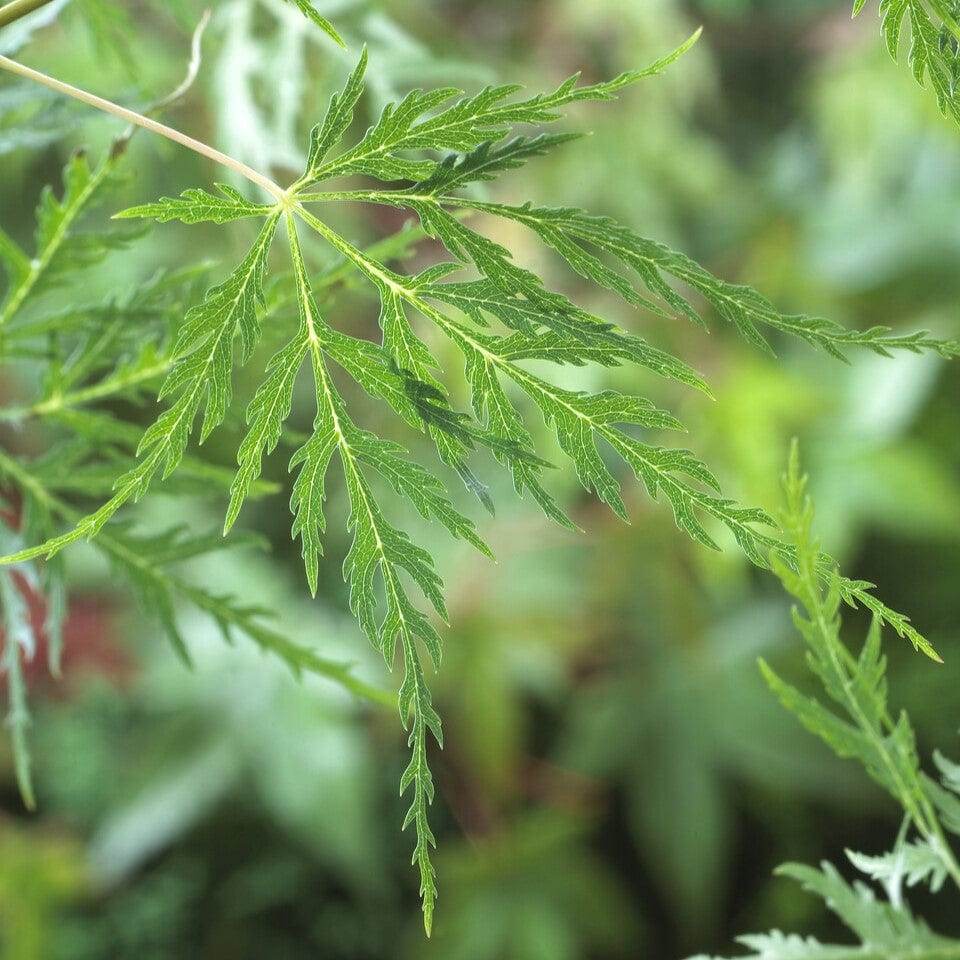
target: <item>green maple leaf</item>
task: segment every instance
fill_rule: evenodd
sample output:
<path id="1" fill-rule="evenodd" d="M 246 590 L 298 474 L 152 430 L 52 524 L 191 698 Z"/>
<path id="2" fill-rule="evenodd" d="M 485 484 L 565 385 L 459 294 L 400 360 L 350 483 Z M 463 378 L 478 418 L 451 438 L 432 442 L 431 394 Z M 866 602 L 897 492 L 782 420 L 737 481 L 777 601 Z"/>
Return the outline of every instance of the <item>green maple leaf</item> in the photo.
<path id="1" fill-rule="evenodd" d="M 717 548 L 717 530 L 725 527 L 751 561 L 765 567 L 770 548 L 782 548 L 787 566 L 794 557 L 765 512 L 725 498 L 715 475 L 692 451 L 667 444 L 681 422 L 649 398 L 611 390 L 577 391 L 560 383 L 565 365 L 635 366 L 709 394 L 705 379 L 682 360 L 584 309 L 512 259 L 510 251 L 474 228 L 464 215 L 490 215 L 520 224 L 562 257 L 571 270 L 620 295 L 630 307 L 707 322 L 682 289 L 690 288 L 753 344 L 769 350 L 763 330 L 799 337 L 835 355 L 852 346 L 957 354 L 958 345 L 922 334 L 893 335 L 881 328 L 850 332 L 822 318 L 782 315 L 755 290 L 716 278 L 696 262 L 607 218 L 593 218 L 579 210 L 479 201 L 468 190 L 575 141 L 577 135 L 517 132 L 559 120 L 565 107 L 585 100 L 609 101 L 637 81 L 657 75 L 693 44 L 697 35 L 651 67 L 591 85 L 572 77 L 552 91 L 523 99 L 514 85 L 491 86 L 471 96 L 452 89 L 414 92 L 385 108 L 356 143 L 343 145 L 364 87 L 366 50 L 311 135 L 304 173 L 269 203 L 252 202 L 232 187 L 196 188 L 124 211 L 117 216 L 194 224 L 260 221 L 259 230 L 240 264 L 185 312 L 168 352 L 145 351 L 108 374 L 99 393 L 79 390 L 67 396 L 79 406 L 162 372 L 166 376 L 158 396 L 166 405 L 117 474 L 112 495 L 97 511 L 79 516 L 44 487 L 44 479 L 6 463 L 6 473 L 71 530 L 10 553 L 4 563 L 54 555 L 71 542 L 94 536 L 130 574 L 148 603 L 175 636 L 170 595 L 185 591 L 156 558 L 144 568 L 135 563 L 136 538 L 105 526 L 123 505 L 142 496 L 154 482 L 189 470 L 191 436 L 203 442 L 233 409 L 232 370 L 254 358 L 268 301 L 269 254 L 282 220 L 293 271 L 276 285 L 298 314 L 294 330 L 278 324 L 281 338 L 249 400 L 223 527 L 229 532 L 258 483 L 263 463 L 284 439 L 298 379 L 312 382 L 313 424 L 292 452 L 292 535 L 300 540 L 307 585 L 316 591 L 326 523 L 325 490 L 330 482 L 342 483 L 348 497 L 351 544 L 343 565 L 352 610 L 362 630 L 390 667 L 402 664 L 398 703 L 412 755 L 400 788 L 413 793 L 404 826 L 413 825 L 425 923 L 429 933 L 437 892 L 430 852 L 435 840 L 426 816 L 435 792 L 427 756 L 430 739 L 442 744 L 442 727 L 431 698 L 426 670 L 440 666 L 442 642 L 436 623 L 446 618 L 442 581 L 431 554 L 381 505 L 385 491 L 487 555 L 489 551 L 472 521 L 447 493 L 447 467 L 491 511 L 493 505 L 472 457 L 484 449 L 509 472 L 517 493 L 529 493 L 552 521 L 575 526 L 543 481 L 551 462 L 535 448 L 532 417 L 547 424 L 580 483 L 626 520 L 622 485 L 632 480 L 669 505 L 679 528 L 707 547 Z M 316 205 L 335 202 L 390 205 L 413 213 L 420 225 L 363 251 L 314 212 Z M 338 384 L 341 374 L 435 446 L 437 462 L 414 462 L 399 443 L 358 425 Z M 366 286 L 379 300 L 380 339 L 372 342 L 337 330 L 318 290 L 345 281 Z M 62 203 L 45 200 L 37 249 L 49 267 L 70 234 L 70 212 L 79 205 L 91 175 L 77 165 Z M 335 671 L 282 644 L 250 615 L 222 601 L 195 594 L 189 598 L 228 629 L 236 628 L 293 662 L 335 676 Z M 0 320 L 16 316 L 35 280 L 32 260 L 0 233 L 0 258 L 13 281 Z M 927 653 L 932 648 L 905 618 L 879 603 L 864 583 L 836 580 L 836 596 L 866 605 Z M 456 409 L 434 343 L 443 337 L 462 354 L 470 409 Z M 410 248 L 413 235 L 436 239 L 445 251 L 431 267 L 407 274 L 390 259 Z M 337 262 L 317 277 L 305 260 L 300 231 L 325 244 Z M 321 191 L 328 181 L 347 176 L 371 177 L 379 186 Z M 167 552 L 179 557 L 210 543 L 170 536 Z M 296 6 L 325 30 L 329 26 L 305 0 Z M 78 479 L 93 490 L 101 480 L 80 469 Z"/>

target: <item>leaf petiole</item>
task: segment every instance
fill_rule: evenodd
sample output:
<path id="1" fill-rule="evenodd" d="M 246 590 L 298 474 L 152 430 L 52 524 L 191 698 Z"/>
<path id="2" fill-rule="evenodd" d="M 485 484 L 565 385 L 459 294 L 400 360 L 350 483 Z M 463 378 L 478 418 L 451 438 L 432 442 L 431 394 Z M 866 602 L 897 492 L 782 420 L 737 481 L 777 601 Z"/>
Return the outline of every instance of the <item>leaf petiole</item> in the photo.
<path id="1" fill-rule="evenodd" d="M 0 69 L 33 81 L 79 101 L 171 140 L 237 173 L 264 190 L 279 202 L 286 204 L 286 191 L 272 180 L 240 161 L 207 144 L 153 119 L 59 80 L 4 56 L 0 55 Z"/>
<path id="2" fill-rule="evenodd" d="M 12 0 L 12 2 L 6 4 L 0 8 L 0 28 L 8 25 L 18 20 L 53 1 L 51 0 Z"/>

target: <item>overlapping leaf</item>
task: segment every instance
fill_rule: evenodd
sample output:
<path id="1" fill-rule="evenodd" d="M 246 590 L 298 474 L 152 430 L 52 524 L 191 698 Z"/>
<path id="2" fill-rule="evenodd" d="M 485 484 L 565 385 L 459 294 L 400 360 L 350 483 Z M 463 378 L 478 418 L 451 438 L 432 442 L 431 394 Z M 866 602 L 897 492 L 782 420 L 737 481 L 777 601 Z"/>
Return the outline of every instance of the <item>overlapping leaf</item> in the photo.
<path id="1" fill-rule="evenodd" d="M 122 154 L 122 147 L 118 145 L 96 169 L 91 169 L 85 152 L 75 152 L 64 171 L 64 187 L 62 197 L 58 199 L 51 187 L 44 188 L 37 213 L 36 246 L 32 257 L 18 247 L 6 233 L 0 231 L 0 259 L 11 281 L 0 307 L 0 335 L 29 299 L 58 282 L 73 271 L 99 262 L 110 250 L 118 248 L 130 239 L 130 234 L 112 230 L 97 232 L 80 232 L 75 229 L 79 219 L 94 204 L 100 201 L 114 174 Z"/>
<path id="2" fill-rule="evenodd" d="M 216 595 L 176 572 L 175 565 L 191 558 L 235 545 L 215 532 L 198 533 L 177 526 L 160 533 L 137 533 L 124 524 L 115 524 L 94 539 L 93 545 L 116 571 L 128 580 L 145 609 L 157 617 L 181 656 L 189 661 L 189 648 L 177 625 L 177 607 L 184 601 L 213 619 L 228 640 L 241 634 L 266 652 L 281 658 L 296 675 L 311 673 L 330 679 L 359 696 L 384 705 L 394 702 L 390 695 L 357 679 L 348 666 L 320 656 L 311 647 L 299 644 L 268 624 L 271 613 L 228 596 Z M 55 522 L 77 523 L 82 515 L 64 499 L 51 493 L 47 488 L 42 463 L 24 466 L 0 451 L 0 478 L 18 488 L 24 497 L 24 529 L 36 533 Z M 47 638 L 52 644 L 56 638 L 50 631 L 50 618 L 60 612 L 60 605 L 47 593 Z M 249 536 L 236 543 L 250 542 Z"/>
<path id="3" fill-rule="evenodd" d="M 889 54 L 894 60 L 898 59 L 905 22 L 909 24 L 910 41 L 907 62 L 917 82 L 922 85 L 928 80 L 934 92 L 940 112 L 960 122 L 960 101 L 957 88 L 960 81 L 960 6 L 953 0 L 937 0 L 931 3 L 926 0 L 881 0 L 879 7 L 882 35 Z M 866 0 L 854 0 L 854 17 L 866 6 Z"/>
<path id="4" fill-rule="evenodd" d="M 808 646 L 807 664 L 820 681 L 829 699 L 841 707 L 844 717 L 812 696 L 806 696 L 783 681 L 761 660 L 763 674 L 786 707 L 842 757 L 854 757 L 901 806 L 906 816 L 894 850 L 878 858 L 847 852 L 853 864 L 884 887 L 888 902 L 881 900 L 863 883 L 848 884 L 831 864 L 824 862 L 820 869 L 789 863 L 776 872 L 799 881 L 805 889 L 819 896 L 859 940 L 856 946 L 825 945 L 813 938 L 775 932 L 738 937 L 738 942 L 753 951 L 747 956 L 765 960 L 853 960 L 859 958 L 898 960 L 920 956 L 960 958 L 960 941 L 938 935 L 912 913 L 902 890 L 928 879 L 932 890 L 938 891 L 948 878 L 960 888 L 960 866 L 943 830 L 957 828 L 954 789 L 960 785 L 959 768 L 937 757 L 944 779 L 943 788 L 921 772 L 910 721 L 904 712 L 894 721 L 887 710 L 886 660 L 880 654 L 880 630 L 875 619 L 860 657 L 854 660 L 840 638 L 839 607 L 841 596 L 835 572 L 825 595 L 819 571 L 822 558 L 811 532 L 813 509 L 805 494 L 806 479 L 800 475 L 796 445 L 784 483 L 787 503 L 782 515 L 785 537 L 795 551 L 772 556 L 772 567 L 804 612 L 794 611 L 794 620 Z M 919 838 L 908 842 L 908 832 L 915 831 Z"/>
<path id="5" fill-rule="evenodd" d="M 787 864 L 776 872 L 802 882 L 804 889 L 818 896 L 859 939 L 858 945 L 824 944 L 811 937 L 784 934 L 780 931 L 737 937 L 738 941 L 752 952 L 740 955 L 743 959 L 770 960 L 908 960 L 913 957 L 936 957 L 940 960 L 957 960 L 960 956 L 960 941 L 936 934 L 903 904 L 898 909 L 878 899 L 862 884 L 849 885 L 831 864 L 824 862 L 820 870 L 799 864 Z M 710 960 L 702 956 L 690 960 Z"/>
<path id="6" fill-rule="evenodd" d="M 416 91 L 384 110 L 357 143 L 342 149 L 363 90 L 366 51 L 312 133 L 304 174 L 272 204 L 253 203 L 234 188 L 194 189 L 133 208 L 119 215 L 190 224 L 262 220 L 249 252 L 231 273 L 185 313 L 171 350 L 130 356 L 90 386 L 78 382 L 98 369 L 88 363 L 67 395 L 94 400 L 166 372 L 158 397 L 168 404 L 140 438 L 135 461 L 108 444 L 94 447 L 92 430 L 73 424 L 81 444 L 62 461 L 77 467 L 75 493 L 98 490 L 85 456 L 94 448 L 106 464 L 123 463 L 113 494 L 99 510 L 85 517 L 61 500 L 62 480 L 11 468 L 10 477 L 74 530 L 4 557 L 6 562 L 53 554 L 69 543 L 93 534 L 176 639 L 174 594 L 292 661 L 310 661 L 232 602 L 196 591 L 166 569 L 167 563 L 213 546 L 208 537 L 171 532 L 151 546 L 125 528 L 101 529 L 123 504 L 140 497 L 157 476 L 189 473 L 188 443 L 201 412 L 200 442 L 222 423 L 233 405 L 233 365 L 249 361 L 259 340 L 270 244 L 283 218 L 293 273 L 277 283 L 276 305 L 297 304 L 295 330 L 285 327 L 248 406 L 224 526 L 229 531 L 258 482 L 265 460 L 282 441 L 298 380 L 312 378 L 316 405 L 312 429 L 290 459 L 292 534 L 300 539 L 307 582 L 316 591 L 326 523 L 325 492 L 331 465 L 337 464 L 351 509 L 346 522 L 353 538 L 343 566 L 352 610 L 365 634 L 391 667 L 398 657 L 404 666 L 398 701 L 412 754 L 400 788 L 414 793 L 404 825 L 414 824 L 425 922 L 429 931 L 436 895 L 427 811 L 435 793 L 427 755 L 429 738 L 441 743 L 441 722 L 432 704 L 422 657 L 439 666 L 442 641 L 429 612 L 445 619 L 443 585 L 431 555 L 381 505 L 384 489 L 484 553 L 490 553 L 472 522 L 451 500 L 438 470 L 410 459 L 402 446 L 356 423 L 333 365 L 412 428 L 430 436 L 442 460 L 489 509 L 493 506 L 472 456 L 484 449 L 509 470 L 518 493 L 529 492 L 548 516 L 567 527 L 574 524 L 543 482 L 548 462 L 535 448 L 531 415 L 547 424 L 582 485 L 626 519 L 622 482 L 635 477 L 653 499 L 666 499 L 681 530 L 712 548 L 724 526 L 754 563 L 766 566 L 769 547 L 780 546 L 780 573 L 806 574 L 793 547 L 779 543 L 768 515 L 725 498 L 711 469 L 689 450 L 660 445 L 662 435 L 683 425 L 650 399 L 611 390 L 575 391 L 557 381 L 564 365 L 634 365 L 709 394 L 705 380 L 682 360 L 588 312 L 513 260 L 510 251 L 464 218 L 494 216 L 526 226 L 576 272 L 615 292 L 631 306 L 702 322 L 689 290 L 758 346 L 767 347 L 763 329 L 795 335 L 838 356 L 845 346 L 957 353 L 957 344 L 919 334 L 900 337 L 882 329 L 849 332 L 822 318 L 781 316 L 756 290 L 719 280 L 692 260 L 607 218 L 592 218 L 578 210 L 504 205 L 460 194 L 473 183 L 491 180 L 576 138 L 571 133 L 530 135 L 515 128 L 556 121 L 570 103 L 610 99 L 630 84 L 655 74 L 687 49 L 695 37 L 660 62 L 605 82 L 582 86 L 574 76 L 550 93 L 517 100 L 517 86 L 493 86 L 467 97 L 454 90 Z M 892 777 L 909 777 L 923 817 L 928 790 L 914 763 L 908 725 L 869 735 L 887 722 L 881 660 L 871 640 L 849 687 L 827 655 L 820 668 L 830 691 L 864 710 L 870 730 L 855 727 L 818 705 L 796 704 L 810 726 L 868 760 L 875 777 L 893 791 Z M 387 204 L 414 212 L 420 225 L 363 251 L 313 213 L 308 204 L 335 200 Z M 346 280 L 363 282 L 379 301 L 380 342 L 368 341 L 333 328 L 314 292 Z M 71 169 L 63 202 L 47 196 L 41 210 L 38 255 L 51 273 L 92 179 L 81 157 Z M 35 262 L 0 232 L 0 257 L 11 281 L 0 324 L 13 317 L 37 280 Z M 867 584 L 834 578 L 827 620 L 833 625 L 840 598 L 865 604 L 921 648 L 926 643 L 906 619 L 872 598 Z M 437 361 L 441 337 L 462 353 L 472 411 L 455 409 L 448 380 Z M 388 258 L 410 251 L 413 236 L 432 236 L 446 251 L 435 264 L 411 275 L 388 266 Z M 298 236 L 298 223 L 326 244 L 340 260 L 312 284 Z M 319 182 L 359 174 L 398 187 L 319 193 Z M 828 558 L 818 556 L 811 571 L 814 579 L 830 576 Z M 308 0 L 295 2 L 306 15 L 326 29 Z M 93 337 L 79 357 L 98 355 Z M 56 413 L 34 404 L 31 415 Z"/>
<path id="7" fill-rule="evenodd" d="M 806 479 L 799 474 L 798 455 L 795 447 L 785 482 L 788 504 L 781 517 L 787 541 L 796 549 L 788 554 L 775 551 L 771 557 L 771 566 L 789 593 L 801 603 L 804 613 L 794 610 L 794 622 L 808 646 L 807 662 L 831 700 L 841 709 L 840 713 L 781 680 L 763 660 L 760 664 L 763 674 L 786 708 L 793 712 L 809 730 L 822 738 L 839 756 L 858 759 L 868 774 L 902 806 L 920 836 L 939 852 L 945 869 L 960 880 L 960 867 L 945 842 L 936 807 L 920 769 L 913 729 L 905 712 L 894 719 L 889 713 L 885 658 L 881 654 L 880 621 L 875 617 L 859 657 L 854 660 L 840 638 L 840 615 L 841 592 L 836 572 L 827 577 L 828 591 L 822 592 L 822 559 L 811 532 L 813 508 L 805 496 Z"/>

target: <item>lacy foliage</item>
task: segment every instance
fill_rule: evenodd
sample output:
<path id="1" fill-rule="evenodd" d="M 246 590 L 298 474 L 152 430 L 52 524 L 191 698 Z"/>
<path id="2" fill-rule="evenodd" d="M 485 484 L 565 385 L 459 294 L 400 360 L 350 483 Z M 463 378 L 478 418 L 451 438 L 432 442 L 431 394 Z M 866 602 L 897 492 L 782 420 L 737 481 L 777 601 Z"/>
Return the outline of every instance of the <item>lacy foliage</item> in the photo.
<path id="1" fill-rule="evenodd" d="M 436 894 L 427 811 L 434 794 L 427 744 L 443 737 L 424 666 L 439 667 L 442 643 L 432 615 L 446 619 L 442 580 L 431 555 L 383 504 L 386 491 L 488 555 L 474 523 L 446 493 L 447 467 L 491 511 L 488 489 L 475 472 L 475 453 L 486 449 L 509 473 L 518 494 L 529 493 L 547 516 L 566 527 L 574 524 L 545 482 L 549 459 L 535 447 L 532 416 L 546 422 L 581 484 L 625 519 L 622 479 L 631 474 L 653 498 L 667 501 L 679 528 L 711 549 L 725 527 L 753 563 L 766 567 L 772 549 L 778 573 L 791 568 L 810 592 L 823 577 L 831 583 L 831 617 L 839 599 L 863 605 L 930 656 L 936 655 L 908 620 L 869 594 L 870 584 L 837 578 L 828 557 L 800 555 L 765 512 L 725 498 L 714 472 L 692 452 L 661 440 L 683 424 L 649 398 L 610 390 L 583 392 L 560 385 L 564 365 L 635 366 L 709 394 L 709 385 L 683 360 L 582 308 L 519 263 L 480 227 L 501 219 L 522 226 L 580 275 L 615 293 L 630 306 L 704 324 L 714 314 L 763 350 L 771 337 L 794 336 L 839 358 L 854 347 L 957 355 L 960 345 L 921 333 L 901 335 L 880 327 L 851 332 L 824 318 L 782 314 L 754 289 L 719 279 L 685 256 L 614 221 L 574 209 L 496 203 L 472 189 L 577 139 L 575 134 L 530 132 L 554 121 L 573 103 L 610 99 L 668 66 L 694 42 L 694 37 L 661 62 L 586 86 L 575 75 L 550 92 L 524 98 L 516 85 L 491 86 L 469 96 L 453 89 L 415 90 L 386 108 L 358 140 L 350 136 L 364 84 L 366 51 L 312 133 L 302 176 L 268 199 L 251 199 L 231 187 L 195 188 L 123 211 L 119 218 L 224 225 L 247 220 L 256 226 L 248 251 L 226 277 L 204 291 L 206 268 L 158 275 L 146 286 L 102 300 L 83 299 L 82 270 L 133 240 L 138 231 L 84 227 L 95 204 L 106 202 L 126 153 L 122 141 L 98 167 L 78 153 L 67 166 L 61 198 L 46 190 L 38 208 L 35 248 L 29 253 L 0 231 L 0 260 L 9 278 L 0 308 L 0 363 L 39 355 L 50 358 L 49 373 L 32 403 L 0 412 L 9 424 L 45 420 L 61 438 L 46 456 L 28 462 L 0 452 L 0 475 L 21 515 L 0 570 L 7 639 L 4 656 L 11 683 L 11 722 L 24 796 L 31 796 L 20 666 L 35 642 L 21 609 L 15 577 L 27 578 L 48 596 L 50 636 L 58 636 L 65 588 L 58 552 L 71 543 L 90 539 L 163 623 L 184 659 L 190 655 L 176 624 L 176 607 L 185 600 L 213 617 L 226 635 L 240 634 L 301 670 L 315 671 L 376 700 L 391 699 L 270 628 L 263 611 L 201 589 L 175 571 L 177 563 L 227 544 L 216 532 L 177 527 L 149 540 L 115 515 L 162 480 L 166 492 L 221 490 L 227 503 L 223 532 L 230 531 L 247 500 L 273 491 L 260 477 L 264 459 L 285 439 L 293 444 L 292 534 L 300 540 L 308 587 L 317 589 L 328 482 L 344 485 L 353 540 L 343 568 L 357 622 L 391 668 L 398 657 L 404 670 L 397 701 L 412 752 L 400 789 L 413 794 L 404 825 L 413 824 L 425 922 L 429 932 Z M 212 466 L 189 451 L 192 436 L 204 441 L 235 409 L 233 373 L 254 358 L 268 305 L 277 288 L 297 308 L 298 322 L 263 370 L 247 407 L 235 472 Z M 387 205 L 411 212 L 420 223 L 365 250 L 334 229 L 316 212 L 331 203 Z M 338 382 L 345 376 L 433 444 L 437 462 L 417 463 L 399 444 L 357 424 Z M 379 298 L 381 338 L 377 343 L 338 330 L 322 296 L 346 278 L 365 284 Z M 459 410 L 430 342 L 445 337 L 462 354 L 471 405 Z M 862 746 L 871 773 L 887 787 L 885 761 L 910 744 L 900 727 Z M 875 645 L 854 681 L 874 723 L 882 720 L 883 698 Z M 150 395 L 163 401 L 162 411 L 144 432 L 102 410 L 103 402 L 140 403 Z M 309 380 L 314 404 L 312 432 L 302 439 L 286 429 L 296 382 Z M 389 265 L 424 236 L 436 240 L 444 252 L 430 267 L 408 274 Z M 858 737 L 807 704 L 805 722 L 860 748 Z M 51 313 L 44 292 L 68 282 L 78 291 L 75 305 Z M 332 262 L 324 271 L 309 265 L 302 241 L 308 236 L 327 245 Z M 292 269 L 269 284 L 273 248 L 283 245 Z M 295 4 L 335 39 L 340 39 L 306 0 Z M 369 185 L 337 190 L 335 181 L 348 176 Z"/>
<path id="2" fill-rule="evenodd" d="M 936 934 L 910 910 L 903 889 L 926 883 L 936 893 L 948 879 L 960 888 L 960 865 L 946 835 L 960 836 L 960 767 L 938 754 L 935 758 L 941 777 L 939 782 L 921 770 L 913 729 L 905 711 L 895 716 L 889 711 L 885 660 L 880 651 L 880 623 L 875 617 L 859 656 L 854 657 L 840 638 L 841 595 L 836 574 L 829 575 L 824 586 L 820 549 L 812 537 L 813 508 L 805 494 L 806 478 L 800 476 L 796 445 L 785 481 L 787 505 L 782 515 L 782 525 L 793 552 L 773 551 L 770 565 L 797 604 L 792 617 L 808 648 L 807 664 L 823 686 L 825 699 L 805 695 L 779 678 L 765 662 L 759 663 L 764 676 L 785 707 L 841 757 L 856 759 L 905 812 L 903 826 L 892 850 L 878 857 L 847 851 L 852 865 L 882 886 L 884 899 L 859 880 L 850 885 L 833 865 L 824 862 L 819 869 L 797 864 L 785 864 L 776 872 L 799 881 L 804 889 L 821 898 L 858 939 L 857 946 L 827 945 L 809 937 L 774 932 L 737 938 L 753 952 L 748 956 L 770 960 L 844 960 L 855 957 L 888 960 L 911 957 L 960 958 L 960 941 Z"/>

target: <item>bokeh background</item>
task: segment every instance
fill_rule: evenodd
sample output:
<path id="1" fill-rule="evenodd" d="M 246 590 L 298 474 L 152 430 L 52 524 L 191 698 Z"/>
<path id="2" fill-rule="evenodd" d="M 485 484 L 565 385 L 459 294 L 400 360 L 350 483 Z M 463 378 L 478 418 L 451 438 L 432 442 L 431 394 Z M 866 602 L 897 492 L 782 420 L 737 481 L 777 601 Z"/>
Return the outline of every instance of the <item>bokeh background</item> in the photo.
<path id="1" fill-rule="evenodd" d="M 497 565 L 437 538 L 452 618 L 435 696 L 445 722 L 446 748 L 431 755 L 440 794 L 433 808 L 440 893 L 433 941 L 424 940 L 396 785 L 407 755 L 395 712 L 359 703 L 323 681 L 300 682 L 247 646 L 226 647 L 213 625 L 186 613 L 183 626 L 197 666 L 187 672 L 153 624 L 83 547 L 73 551 L 65 679 L 54 683 L 38 663 L 30 678 L 39 812 L 27 816 L 15 790 L 8 744 L 0 738 L 0 959 L 5 960 L 362 960 L 605 960 L 732 952 L 734 934 L 773 927 L 844 939 L 819 903 L 770 873 L 783 860 L 844 862 L 844 847 L 877 853 L 893 844 L 900 815 L 860 770 L 837 761 L 780 708 L 755 669 L 760 654 L 794 682 L 805 684 L 802 651 L 778 585 L 730 551 L 715 556 L 685 539 L 665 510 L 628 485 L 629 527 L 590 501 L 565 471 L 550 478 L 586 533 L 555 529 L 490 470 L 498 515 L 478 518 Z M 504 179 L 498 197 L 587 207 L 688 252 L 725 278 L 752 283 L 785 310 L 957 337 L 960 282 L 960 133 L 881 47 L 874 3 L 854 22 L 846 0 L 316 0 L 351 40 L 371 47 L 369 112 L 415 85 L 518 80 L 543 90 L 579 69 L 592 80 L 652 61 L 704 24 L 702 41 L 665 76 L 630 89 L 616 103 L 581 106 L 567 124 L 594 134 Z M 604 294 L 581 286 L 507 225 L 500 239 L 592 310 L 675 350 L 707 375 L 719 400 L 651 385 L 690 427 L 690 443 L 741 501 L 774 509 L 790 438 L 798 435 L 818 508 L 818 533 L 849 575 L 874 581 L 888 603 L 912 614 L 946 659 L 939 668 L 889 636 L 893 702 L 910 710 L 925 758 L 936 745 L 956 756 L 960 667 L 960 379 L 952 365 L 931 358 L 852 355 L 849 367 L 786 341 L 773 361 L 716 324 L 710 332 L 629 312 Z M 224 0 L 215 6 L 199 82 L 169 121 L 283 178 L 296 174 L 309 128 L 352 63 L 277 0 Z M 310 603 L 289 529 L 284 449 L 266 464 L 279 492 L 249 508 L 243 522 L 267 535 L 272 552 L 233 550 L 189 568 L 196 580 L 276 609 L 283 628 L 388 689 L 395 681 L 368 648 L 348 612 L 339 561 L 346 549 L 344 492 L 333 483 L 320 595 Z M 145 102 L 178 82 L 199 2 L 106 4 L 77 0 L 20 55 L 63 78 L 125 102 Z M 102 151 L 114 125 L 77 110 L 75 133 L 2 154 L 4 229 L 27 241 L 37 196 L 80 142 Z M 166 265 L 235 259 L 247 233 L 168 225 L 90 279 L 110 290 Z M 134 142 L 124 206 L 222 176 L 192 155 L 143 134 Z M 215 525 L 225 506 L 218 498 L 178 504 L 157 495 L 140 515 Z M 333 318 L 344 330 L 375 332 L 374 301 L 348 290 Z M 403 221 L 345 210 L 339 225 L 357 239 L 370 241 Z M 960 934 L 960 909 L 916 894 L 918 909 L 945 932 Z M 572 384 L 638 386 L 635 370 L 572 372 Z M 229 464 L 240 421 L 210 441 L 211 457 Z M 84 23 L 113 7 L 112 38 L 96 40 Z M 846 624 L 854 642 L 865 622 L 851 611 Z M 307 396 L 291 422 L 309 426 Z"/>

